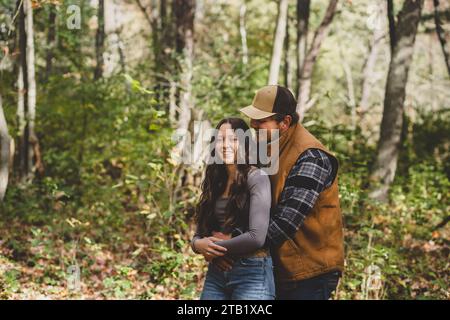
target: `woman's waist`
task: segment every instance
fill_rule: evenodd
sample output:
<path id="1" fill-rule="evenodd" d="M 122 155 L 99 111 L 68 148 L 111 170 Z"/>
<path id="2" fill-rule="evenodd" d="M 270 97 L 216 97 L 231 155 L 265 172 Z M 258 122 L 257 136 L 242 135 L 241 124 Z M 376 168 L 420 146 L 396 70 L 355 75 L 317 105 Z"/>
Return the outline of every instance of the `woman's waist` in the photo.
<path id="1" fill-rule="evenodd" d="M 256 250 L 245 254 L 235 254 L 234 253 L 233 258 L 237 259 L 241 258 L 264 257 L 270 257 L 270 252 L 269 248 L 265 247 L 263 247 L 261 248 Z"/>

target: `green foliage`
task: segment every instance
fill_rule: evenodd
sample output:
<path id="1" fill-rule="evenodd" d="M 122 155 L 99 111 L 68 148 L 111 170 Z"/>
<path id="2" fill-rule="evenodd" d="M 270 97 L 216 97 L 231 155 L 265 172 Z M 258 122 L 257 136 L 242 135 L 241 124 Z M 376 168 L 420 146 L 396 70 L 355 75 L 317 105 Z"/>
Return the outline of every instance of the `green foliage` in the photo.
<path id="1" fill-rule="evenodd" d="M 122 299 L 126 297 L 133 287 L 133 283 L 131 277 L 134 271 L 132 268 L 126 267 L 120 267 L 118 270 L 117 275 L 111 277 L 107 277 L 103 282 L 106 290 L 105 295 L 110 296 L 109 292 L 110 290 L 114 298 Z"/>
<path id="2" fill-rule="evenodd" d="M 20 271 L 19 271 L 15 269 L 12 269 L 7 271 L 2 274 L 2 276 L 0 280 L 0 288 L 3 293 L 6 296 L 3 298 L 7 298 L 8 291 L 9 292 L 14 292 L 18 291 L 20 284 L 19 279 L 20 275 Z"/>

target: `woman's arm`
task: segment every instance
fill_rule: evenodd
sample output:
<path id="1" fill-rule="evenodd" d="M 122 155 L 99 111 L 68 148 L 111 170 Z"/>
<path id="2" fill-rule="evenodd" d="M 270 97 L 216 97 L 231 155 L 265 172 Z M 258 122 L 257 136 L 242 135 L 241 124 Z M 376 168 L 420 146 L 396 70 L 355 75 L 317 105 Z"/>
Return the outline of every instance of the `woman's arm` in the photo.
<path id="1" fill-rule="evenodd" d="M 227 249 L 227 254 L 243 254 L 250 253 L 264 246 L 270 218 L 271 196 L 271 190 L 270 181 L 266 173 L 260 170 L 256 170 L 250 174 L 248 180 L 250 195 L 249 227 L 248 231 L 228 240 L 218 241 L 217 244 Z"/>
<path id="2" fill-rule="evenodd" d="M 194 253 L 198 254 L 201 253 L 197 251 L 195 247 L 195 241 L 201 239 L 202 237 L 197 233 L 195 233 L 190 243 L 191 247 L 191 249 L 192 249 Z"/>

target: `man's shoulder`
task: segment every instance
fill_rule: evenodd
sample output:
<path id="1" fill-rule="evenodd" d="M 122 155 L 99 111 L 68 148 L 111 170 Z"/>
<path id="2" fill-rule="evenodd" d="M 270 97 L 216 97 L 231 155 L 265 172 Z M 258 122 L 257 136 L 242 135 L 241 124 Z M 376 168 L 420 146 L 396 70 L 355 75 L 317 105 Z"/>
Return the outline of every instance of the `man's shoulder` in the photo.
<path id="1" fill-rule="evenodd" d="M 298 160 L 310 158 L 313 159 L 321 159 L 326 158 L 328 157 L 328 153 L 318 148 L 309 148 L 304 151 L 304 152 L 300 154 Z"/>
<path id="2" fill-rule="evenodd" d="M 331 165 L 335 158 L 336 160 L 335 156 L 328 153 L 323 150 L 316 148 L 309 148 L 299 155 L 295 165 L 300 164 L 306 162 L 313 162 L 317 163 L 318 162 L 323 162 L 325 166 L 326 165 Z"/>
<path id="3" fill-rule="evenodd" d="M 328 171 L 332 182 L 337 174 L 338 168 L 338 164 L 337 160 L 334 155 L 332 155 L 318 148 L 309 148 L 300 154 L 296 162 L 289 173 L 289 177 L 291 177 L 304 174 L 314 176 L 314 172 L 318 170 L 316 169 Z"/>

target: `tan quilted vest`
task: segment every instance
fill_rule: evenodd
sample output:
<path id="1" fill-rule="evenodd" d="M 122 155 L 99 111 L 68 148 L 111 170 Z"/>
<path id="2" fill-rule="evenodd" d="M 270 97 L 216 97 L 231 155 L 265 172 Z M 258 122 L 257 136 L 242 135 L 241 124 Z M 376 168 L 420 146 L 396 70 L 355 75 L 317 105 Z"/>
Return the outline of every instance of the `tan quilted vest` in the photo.
<path id="1" fill-rule="evenodd" d="M 292 240 L 288 240 L 272 252 L 274 262 L 277 281 L 290 281 L 307 279 L 330 271 L 337 270 L 343 271 L 344 265 L 344 251 L 342 218 L 339 201 L 337 176 L 331 186 L 321 192 L 314 207 L 305 220 L 303 225 L 297 232 Z M 308 149 L 316 148 L 332 155 L 319 141 L 300 124 L 296 124 L 281 135 L 279 142 L 280 153 L 278 173 L 270 176 L 272 187 L 272 196 L 273 206 L 277 203 L 284 187 L 287 176 L 301 154 Z"/>

